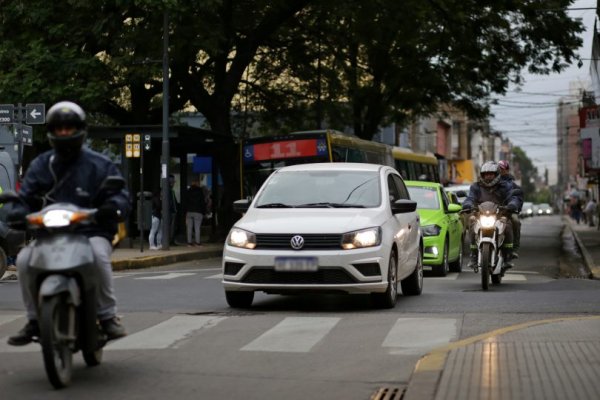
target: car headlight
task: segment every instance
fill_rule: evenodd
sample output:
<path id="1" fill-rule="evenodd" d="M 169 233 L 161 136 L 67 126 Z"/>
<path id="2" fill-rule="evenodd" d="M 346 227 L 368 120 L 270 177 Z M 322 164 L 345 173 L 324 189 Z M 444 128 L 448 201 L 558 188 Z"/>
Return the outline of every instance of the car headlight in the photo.
<path id="1" fill-rule="evenodd" d="M 424 236 L 437 236 L 439 235 L 441 231 L 441 227 L 437 225 L 426 225 L 428 226 L 424 226 L 421 228 Z"/>
<path id="2" fill-rule="evenodd" d="M 352 249 L 370 247 L 379 245 L 381 242 L 381 227 L 375 227 L 347 233 L 343 235 L 342 240 L 342 248 L 347 250 Z"/>
<path id="3" fill-rule="evenodd" d="M 484 228 L 490 228 L 494 227 L 496 221 L 496 217 L 494 216 L 481 216 L 480 219 L 481 226 Z"/>
<path id="4" fill-rule="evenodd" d="M 256 246 L 256 236 L 254 233 L 237 228 L 232 228 L 228 237 L 227 242 L 231 246 L 249 249 L 254 249 Z"/>

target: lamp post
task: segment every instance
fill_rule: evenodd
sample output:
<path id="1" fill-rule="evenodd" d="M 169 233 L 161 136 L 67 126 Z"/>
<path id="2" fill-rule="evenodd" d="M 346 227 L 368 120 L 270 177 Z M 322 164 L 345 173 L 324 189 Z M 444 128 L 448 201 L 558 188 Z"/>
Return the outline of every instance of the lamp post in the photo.
<path id="1" fill-rule="evenodd" d="M 162 118 L 162 146 L 161 169 L 162 199 L 162 249 L 168 251 L 171 239 L 170 234 L 171 219 L 169 202 L 172 195 L 169 183 L 169 168 L 168 168 L 170 156 L 169 137 L 169 109 L 168 105 L 169 97 L 169 71 L 168 48 L 168 14 L 165 9 L 163 24 L 163 59 L 162 63 L 163 69 L 163 100 L 162 109 L 163 113 Z"/>

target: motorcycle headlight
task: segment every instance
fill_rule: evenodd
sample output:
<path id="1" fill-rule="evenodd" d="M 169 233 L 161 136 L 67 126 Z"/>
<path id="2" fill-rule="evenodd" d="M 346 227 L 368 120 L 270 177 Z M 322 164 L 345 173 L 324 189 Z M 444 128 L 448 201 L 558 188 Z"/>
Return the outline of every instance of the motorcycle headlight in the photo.
<path id="1" fill-rule="evenodd" d="M 379 245 L 381 242 L 381 228 L 375 227 L 347 233 L 343 235 L 342 242 L 342 248 L 347 250 L 352 249 L 370 247 Z"/>
<path id="2" fill-rule="evenodd" d="M 233 228 L 230 232 L 226 243 L 232 246 L 249 249 L 254 249 L 256 246 L 256 236 L 254 233 L 237 228 Z"/>
<path id="3" fill-rule="evenodd" d="M 490 228 L 494 227 L 496 221 L 496 217 L 494 216 L 481 216 L 480 219 L 481 226 L 484 228 Z"/>
<path id="4" fill-rule="evenodd" d="M 438 236 L 440 233 L 442 228 L 440 226 L 436 225 L 426 225 L 428 226 L 424 226 L 421 228 L 424 236 Z"/>

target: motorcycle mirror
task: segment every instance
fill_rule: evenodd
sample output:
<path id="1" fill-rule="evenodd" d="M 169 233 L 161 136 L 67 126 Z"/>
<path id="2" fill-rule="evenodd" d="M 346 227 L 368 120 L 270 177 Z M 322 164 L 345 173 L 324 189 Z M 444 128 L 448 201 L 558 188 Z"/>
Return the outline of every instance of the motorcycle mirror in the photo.
<path id="1" fill-rule="evenodd" d="M 114 191 L 118 191 L 122 190 L 125 186 L 125 180 L 123 177 L 116 175 L 112 176 L 108 176 L 103 182 L 100 187 L 100 189 L 105 190 Z"/>

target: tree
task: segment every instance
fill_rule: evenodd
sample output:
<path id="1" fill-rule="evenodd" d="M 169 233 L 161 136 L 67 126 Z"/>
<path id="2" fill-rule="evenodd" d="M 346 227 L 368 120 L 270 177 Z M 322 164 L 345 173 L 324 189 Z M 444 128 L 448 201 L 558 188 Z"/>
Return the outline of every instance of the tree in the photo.
<path id="1" fill-rule="evenodd" d="M 537 176 L 538 172 L 536 167 L 533 164 L 531 160 L 524 151 L 524 150 L 517 146 L 514 146 L 512 152 L 513 156 L 513 160 L 519 167 L 521 175 L 521 187 L 524 193 L 525 200 L 531 201 L 535 200 L 535 195 L 536 189 L 533 182 Z"/>

